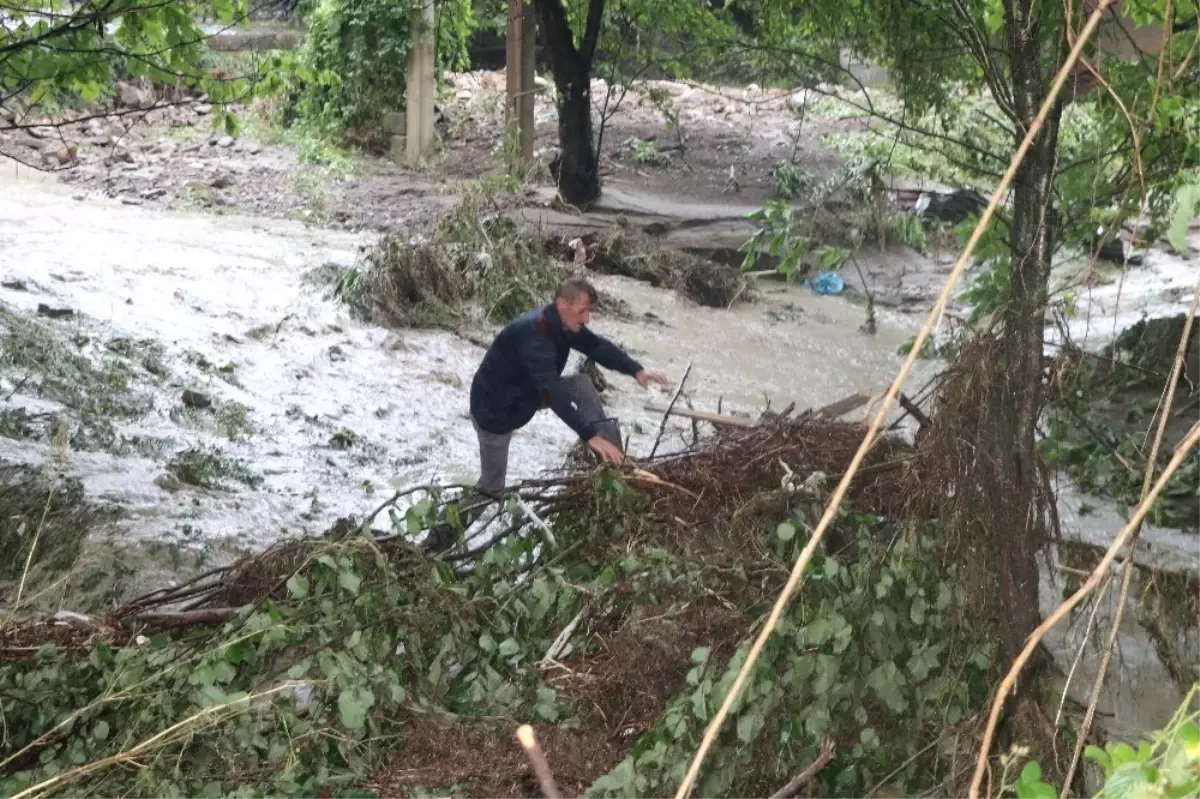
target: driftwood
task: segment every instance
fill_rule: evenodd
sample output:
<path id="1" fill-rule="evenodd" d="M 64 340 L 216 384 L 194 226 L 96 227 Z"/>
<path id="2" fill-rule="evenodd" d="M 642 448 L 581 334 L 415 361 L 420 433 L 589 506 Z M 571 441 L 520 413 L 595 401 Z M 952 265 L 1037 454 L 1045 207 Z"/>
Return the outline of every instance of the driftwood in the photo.
<path id="1" fill-rule="evenodd" d="M 712 422 L 714 424 L 744 428 L 756 427 L 756 422 L 747 418 L 730 416 L 728 415 L 677 407 L 671 408 L 659 403 L 645 403 L 645 409 L 653 412 L 672 415 L 681 416 L 693 419 Z"/>
<path id="2" fill-rule="evenodd" d="M 644 407 L 650 411 L 664 414 L 664 421 L 667 415 L 675 415 L 708 422 L 718 425 L 743 428 L 752 428 L 758 426 L 758 422 L 745 417 L 735 416 L 653 403 L 646 403 Z M 815 410 L 802 413 L 798 418 L 814 418 L 835 419 L 864 406 L 870 401 L 872 393 L 860 391 Z"/>

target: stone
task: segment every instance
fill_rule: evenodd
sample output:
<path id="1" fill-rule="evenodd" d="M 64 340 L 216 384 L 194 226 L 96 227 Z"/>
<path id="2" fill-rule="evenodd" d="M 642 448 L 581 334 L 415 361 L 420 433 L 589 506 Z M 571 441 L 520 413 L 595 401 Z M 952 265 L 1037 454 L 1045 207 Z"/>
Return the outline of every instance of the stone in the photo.
<path id="1" fill-rule="evenodd" d="M 219 138 L 216 143 L 218 147 L 227 148 L 231 147 L 234 143 L 234 137 L 226 135 Z"/>
<path id="2" fill-rule="evenodd" d="M 206 115 L 212 112 L 212 108 L 211 104 L 205 103 L 196 103 L 193 107 L 196 113 L 200 115 Z"/>
<path id="3" fill-rule="evenodd" d="M 208 185 L 215 189 L 223 189 L 235 184 L 233 179 L 229 174 L 223 173 L 217 175 L 209 181 Z"/>
<path id="4" fill-rule="evenodd" d="M 28 289 L 25 280 L 15 279 L 0 281 L 0 288 L 16 291 L 27 291 Z"/>
<path id="5" fill-rule="evenodd" d="M 142 108 L 151 105 L 151 98 L 149 92 L 141 88 L 126 82 L 118 82 L 116 86 L 116 92 L 118 104 L 127 108 Z"/>
<path id="6" fill-rule="evenodd" d="M 44 303 L 39 303 L 37 307 L 37 315 L 55 319 L 73 317 L 75 313 L 74 309 L 65 306 L 53 307 Z"/>
<path id="7" fill-rule="evenodd" d="M 195 409 L 203 409 L 210 408 L 213 404 L 210 396 L 202 392 L 191 389 L 185 389 L 181 395 L 181 401 L 184 406 Z"/>

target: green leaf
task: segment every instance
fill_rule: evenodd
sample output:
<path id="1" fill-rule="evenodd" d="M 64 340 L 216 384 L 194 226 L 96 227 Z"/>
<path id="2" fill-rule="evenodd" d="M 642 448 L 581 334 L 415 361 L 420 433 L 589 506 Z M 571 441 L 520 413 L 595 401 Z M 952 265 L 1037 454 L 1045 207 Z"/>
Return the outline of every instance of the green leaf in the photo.
<path id="1" fill-rule="evenodd" d="M 109 725 L 107 721 L 101 719 L 94 725 L 92 734 L 94 739 L 98 741 L 103 741 L 107 739 L 110 731 Z"/>
<path id="2" fill-rule="evenodd" d="M 1097 764 L 1102 769 L 1106 776 L 1111 773 L 1112 765 L 1112 761 L 1108 753 L 1101 748 L 1095 745 L 1088 745 L 1084 751 L 1084 756 Z"/>
<path id="3" fill-rule="evenodd" d="M 361 686 L 355 686 L 349 689 L 340 691 L 337 699 L 339 715 L 344 726 L 352 731 L 362 731 L 365 727 L 366 715 L 375 702 L 375 697 L 371 689 Z"/>
<path id="4" fill-rule="evenodd" d="M 339 585 L 352 594 L 357 595 L 362 582 L 361 576 L 351 569 L 344 569 L 339 571 Z"/>
<path id="5" fill-rule="evenodd" d="M 1189 184 L 1178 187 L 1174 196 L 1176 207 L 1167 234 L 1167 239 L 1176 252 L 1185 253 L 1188 248 L 1188 231 L 1191 219 L 1200 213 L 1200 184 Z"/>
<path id="6" fill-rule="evenodd" d="M 216 682 L 223 684 L 227 684 L 233 681 L 237 675 L 237 670 L 227 661 L 220 661 L 213 665 L 214 674 Z"/>
<path id="7" fill-rule="evenodd" d="M 293 597 L 298 600 L 304 599 L 309 594 L 309 582 L 306 576 L 297 573 L 292 575 L 287 581 L 286 586 Z"/>
<path id="8" fill-rule="evenodd" d="M 698 664 L 702 664 L 707 663 L 710 652 L 710 647 L 696 647 L 691 654 L 691 662 Z"/>
<path id="9" fill-rule="evenodd" d="M 508 638 L 499 645 L 498 652 L 501 657 L 508 658 L 513 656 L 521 651 L 521 647 L 518 641 L 513 637 Z"/>
<path id="10" fill-rule="evenodd" d="M 780 541 L 785 542 L 792 540 L 796 533 L 796 527 L 792 524 L 788 522 L 781 522 L 776 529 L 776 536 Z"/>

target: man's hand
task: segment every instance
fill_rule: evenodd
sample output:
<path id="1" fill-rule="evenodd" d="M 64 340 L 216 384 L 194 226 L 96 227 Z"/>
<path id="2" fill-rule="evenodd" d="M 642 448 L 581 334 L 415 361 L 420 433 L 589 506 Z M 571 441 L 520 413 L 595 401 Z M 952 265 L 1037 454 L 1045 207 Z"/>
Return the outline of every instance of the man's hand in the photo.
<path id="1" fill-rule="evenodd" d="M 623 461 L 624 456 L 620 449 L 601 436 L 597 435 L 587 441 L 590 448 L 605 461 L 619 463 Z"/>
<path id="2" fill-rule="evenodd" d="M 657 382 L 665 388 L 668 384 L 666 377 L 661 372 L 648 371 L 643 369 L 634 376 L 636 380 L 644 389 L 650 381 Z"/>

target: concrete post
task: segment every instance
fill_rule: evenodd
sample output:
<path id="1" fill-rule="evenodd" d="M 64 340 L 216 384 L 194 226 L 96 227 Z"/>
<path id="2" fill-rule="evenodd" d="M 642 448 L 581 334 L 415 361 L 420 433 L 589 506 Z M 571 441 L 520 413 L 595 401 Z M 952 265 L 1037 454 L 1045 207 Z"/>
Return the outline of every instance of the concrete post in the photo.
<path id="1" fill-rule="evenodd" d="M 435 24 L 433 0 L 424 0 L 421 6 L 414 11 L 411 25 L 413 37 L 409 55 L 406 98 L 406 123 L 407 130 L 406 153 L 409 164 L 414 165 L 433 150 L 434 135 L 436 83 L 435 60 Z"/>
<path id="2" fill-rule="evenodd" d="M 509 0 L 506 40 L 506 87 L 507 91 L 506 126 L 511 126 L 515 120 L 519 144 L 519 158 L 523 163 L 532 160 L 534 139 L 534 58 L 536 37 L 533 9 L 523 0 Z"/>

